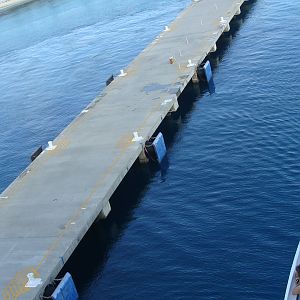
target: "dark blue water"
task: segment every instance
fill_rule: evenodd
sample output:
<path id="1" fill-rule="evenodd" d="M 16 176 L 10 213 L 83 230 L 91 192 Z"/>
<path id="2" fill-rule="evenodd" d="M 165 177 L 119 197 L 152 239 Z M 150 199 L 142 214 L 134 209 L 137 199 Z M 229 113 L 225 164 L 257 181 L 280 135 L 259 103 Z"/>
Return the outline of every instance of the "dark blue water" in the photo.
<path id="1" fill-rule="evenodd" d="M 298 228 L 300 223 L 300 132 L 300 41 L 298 37 L 300 6 L 296 1 L 259 0 L 246 2 L 242 16 L 234 21 L 231 33 L 223 37 L 218 44 L 219 51 L 210 57 L 213 64 L 216 93 L 211 95 L 204 87 L 190 85 L 180 99 L 181 111 L 165 120 L 161 128 L 167 139 L 169 167 L 165 173 L 155 167 L 142 167 L 136 164 L 112 199 L 112 213 L 108 219 L 93 226 L 67 266 L 74 276 L 82 299 L 282 299 L 294 253 L 300 236 Z M 4 189 L 28 163 L 31 152 L 39 145 L 54 137 L 101 91 L 108 76 L 130 62 L 189 1 L 129 1 L 80 1 L 62 0 L 36 3 L 0 17 L 0 117 L 0 190 Z"/>

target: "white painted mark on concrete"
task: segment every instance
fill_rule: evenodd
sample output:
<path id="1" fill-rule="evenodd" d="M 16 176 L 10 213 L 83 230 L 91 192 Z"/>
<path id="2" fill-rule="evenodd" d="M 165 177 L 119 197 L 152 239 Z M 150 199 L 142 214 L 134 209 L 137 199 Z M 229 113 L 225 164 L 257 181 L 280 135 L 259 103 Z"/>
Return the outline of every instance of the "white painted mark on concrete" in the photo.
<path id="1" fill-rule="evenodd" d="M 8 199 L 8 196 L 0 196 L 0 199 Z"/>
<path id="2" fill-rule="evenodd" d="M 163 101 L 161 105 L 163 106 L 173 101 L 173 99 L 167 99 Z"/>
<path id="3" fill-rule="evenodd" d="M 138 142 L 143 140 L 144 138 L 143 137 L 138 135 L 138 132 L 133 132 L 133 136 L 134 136 L 132 140 L 132 142 Z"/>
<path id="4" fill-rule="evenodd" d="M 77 224 L 74 222 L 69 223 L 72 225 L 73 225 Z"/>
<path id="5" fill-rule="evenodd" d="M 27 275 L 28 281 L 25 286 L 27 288 L 33 288 L 37 287 L 37 286 L 42 284 L 42 282 L 41 278 L 36 278 L 34 277 L 34 273 L 28 273 Z"/>
<path id="6" fill-rule="evenodd" d="M 121 77 L 125 77 L 127 74 L 127 72 L 126 74 L 122 68 L 120 71 L 120 74 L 117 76 Z"/>
<path id="7" fill-rule="evenodd" d="M 86 210 L 86 207 L 81 207 L 82 210 Z"/>
<path id="8" fill-rule="evenodd" d="M 48 141 L 48 147 L 46 149 L 47 151 L 51 151 L 55 149 L 56 149 L 57 146 L 55 145 L 53 145 L 53 141 Z"/>

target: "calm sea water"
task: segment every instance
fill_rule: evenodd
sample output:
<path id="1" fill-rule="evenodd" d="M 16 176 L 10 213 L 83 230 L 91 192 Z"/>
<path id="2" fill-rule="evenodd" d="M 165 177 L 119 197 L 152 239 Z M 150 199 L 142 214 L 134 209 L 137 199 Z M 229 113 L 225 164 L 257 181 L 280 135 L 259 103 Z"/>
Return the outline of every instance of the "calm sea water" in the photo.
<path id="1" fill-rule="evenodd" d="M 166 120 L 161 127 L 167 139 L 169 168 L 163 171 L 154 166 L 142 167 L 136 164 L 112 198 L 112 212 L 108 219 L 93 226 L 65 268 L 73 274 L 80 293 L 80 299 L 267 299 L 282 299 L 295 249 L 300 238 L 299 226 L 300 222 L 300 42 L 298 37 L 300 8 L 298 1 L 276 0 L 251 0 L 245 5 L 243 15 L 232 23 L 232 31 L 220 40 L 218 52 L 210 57 L 214 67 L 215 94 L 210 95 L 206 88 L 190 85 L 180 99 L 181 111 Z M 54 0 L 37 2 L 0 17 L 0 118 L 0 190 L 4 190 L 11 181 L 28 165 L 30 154 L 40 145 L 55 137 L 103 88 L 107 77 L 129 63 L 189 2 L 165 0 L 157 1 Z"/>

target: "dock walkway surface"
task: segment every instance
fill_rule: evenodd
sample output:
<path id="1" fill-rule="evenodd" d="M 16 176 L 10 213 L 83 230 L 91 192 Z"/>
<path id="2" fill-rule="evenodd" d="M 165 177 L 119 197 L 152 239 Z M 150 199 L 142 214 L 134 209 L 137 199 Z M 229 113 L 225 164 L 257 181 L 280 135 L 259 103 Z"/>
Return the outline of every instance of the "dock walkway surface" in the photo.
<path id="1" fill-rule="evenodd" d="M 164 31 L 124 70 L 128 76 L 116 78 L 53 142 L 55 149 L 43 152 L 0 196 L 0 287 L 3 300 L 18 299 L 39 299 L 46 285 L 55 278 L 82 238 L 100 213 L 107 214 L 110 210 L 109 199 L 143 149 L 143 143 L 150 138 L 168 113 L 177 102 L 177 97 L 186 86 L 194 74 L 196 66 L 203 61 L 221 35 L 225 28 L 219 24 L 222 16 L 228 23 L 240 9 L 244 0 L 201 0 L 193 2 L 169 25 L 170 31 Z M 26 287 L 29 272 L 41 280 L 36 287 Z M 145 139 L 139 142 L 133 142 L 133 132 L 136 132 Z M 172 55 L 177 62 L 169 65 L 169 59 Z M 190 58 L 195 67 L 187 67 Z"/>

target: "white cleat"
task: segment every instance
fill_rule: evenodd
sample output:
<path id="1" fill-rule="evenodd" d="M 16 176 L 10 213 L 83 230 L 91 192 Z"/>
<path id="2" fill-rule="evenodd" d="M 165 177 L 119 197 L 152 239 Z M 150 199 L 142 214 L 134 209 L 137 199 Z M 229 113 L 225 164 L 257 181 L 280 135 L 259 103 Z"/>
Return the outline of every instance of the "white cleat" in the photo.
<path id="1" fill-rule="evenodd" d="M 120 71 L 120 74 L 117 76 L 121 77 L 125 77 L 127 74 L 127 72 L 126 74 L 122 68 Z"/>
<path id="2" fill-rule="evenodd" d="M 187 66 L 188 68 L 196 66 L 195 65 L 193 62 L 192 64 L 192 60 L 188 60 L 188 65 Z"/>

